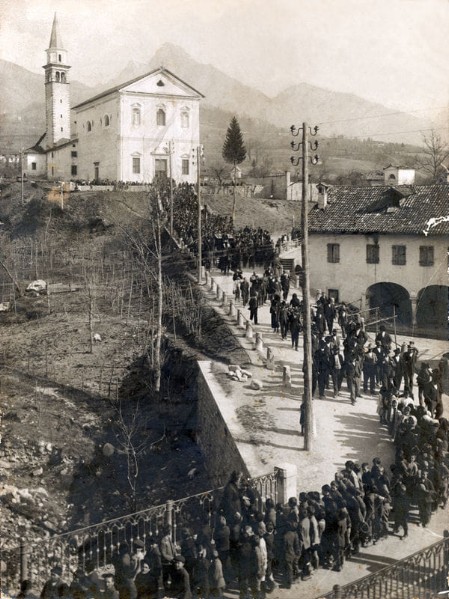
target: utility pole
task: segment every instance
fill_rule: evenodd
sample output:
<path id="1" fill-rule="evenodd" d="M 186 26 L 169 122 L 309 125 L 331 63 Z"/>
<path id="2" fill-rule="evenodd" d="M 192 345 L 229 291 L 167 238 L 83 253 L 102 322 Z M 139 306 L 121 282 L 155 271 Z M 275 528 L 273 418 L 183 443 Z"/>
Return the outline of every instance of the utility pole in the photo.
<path id="1" fill-rule="evenodd" d="M 20 162 L 21 182 L 21 204 L 25 203 L 24 202 L 24 182 L 23 177 L 24 173 L 23 168 L 23 148 L 20 153 Z"/>
<path id="2" fill-rule="evenodd" d="M 304 320 L 304 392 L 303 399 L 305 409 L 304 444 L 304 449 L 311 452 L 313 443 L 313 408 L 312 385 L 312 361 L 311 328 L 310 285 L 310 276 L 308 246 L 308 216 L 309 194 L 309 141 L 308 136 L 309 128 L 306 122 L 302 124 L 302 142 L 297 143 L 291 142 L 292 149 L 297 152 L 302 145 L 302 158 L 296 159 L 292 156 L 291 161 L 296 167 L 302 159 L 303 169 L 301 216 L 302 250 L 302 285 Z M 292 135 L 297 136 L 301 129 L 297 130 L 295 126 L 291 126 Z M 318 163 L 318 156 L 312 156 L 312 164 Z M 319 144 L 316 140 L 312 149 L 316 150 Z M 318 130 L 316 126 L 312 135 L 316 135 Z"/>
<path id="3" fill-rule="evenodd" d="M 172 171 L 172 155 L 174 151 L 174 145 L 172 139 L 168 143 L 169 165 L 169 173 L 170 195 L 170 235 L 173 236 L 173 183 L 172 178 L 173 180 Z"/>

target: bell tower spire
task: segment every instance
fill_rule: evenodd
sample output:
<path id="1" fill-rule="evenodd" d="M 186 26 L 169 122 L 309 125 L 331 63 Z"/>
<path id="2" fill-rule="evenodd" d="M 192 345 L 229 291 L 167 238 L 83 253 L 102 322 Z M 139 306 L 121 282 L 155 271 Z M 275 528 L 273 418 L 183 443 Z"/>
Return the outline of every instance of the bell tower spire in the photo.
<path id="1" fill-rule="evenodd" d="M 63 139 L 70 139 L 70 100 L 68 74 L 70 67 L 67 63 L 67 52 L 64 48 L 60 35 L 58 20 L 55 12 L 52 26 L 49 47 L 46 51 L 47 55 L 47 64 L 43 67 L 45 71 L 46 115 L 46 134 L 47 145 L 50 147 L 54 146 L 57 142 Z"/>

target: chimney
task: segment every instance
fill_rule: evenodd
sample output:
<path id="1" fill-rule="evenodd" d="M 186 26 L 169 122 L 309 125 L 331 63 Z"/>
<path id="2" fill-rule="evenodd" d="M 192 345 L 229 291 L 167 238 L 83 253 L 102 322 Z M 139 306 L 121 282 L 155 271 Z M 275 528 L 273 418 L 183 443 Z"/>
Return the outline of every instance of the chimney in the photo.
<path id="1" fill-rule="evenodd" d="M 328 188 L 329 186 L 323 183 L 319 183 L 317 186 L 318 192 L 318 208 L 323 210 L 326 208 L 328 199 Z"/>

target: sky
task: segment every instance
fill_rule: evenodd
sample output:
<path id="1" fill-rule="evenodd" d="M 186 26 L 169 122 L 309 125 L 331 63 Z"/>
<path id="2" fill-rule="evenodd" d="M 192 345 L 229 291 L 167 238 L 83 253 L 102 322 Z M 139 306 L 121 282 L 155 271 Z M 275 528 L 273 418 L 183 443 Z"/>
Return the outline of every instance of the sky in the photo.
<path id="1" fill-rule="evenodd" d="M 61 35 L 72 66 L 70 78 L 91 86 L 107 82 L 130 62 L 145 64 L 165 41 L 177 44 L 199 62 L 209 63 L 244 83 L 273 96 L 287 87 L 303 82 L 337 91 L 352 93 L 395 109 L 404 110 L 424 118 L 447 107 L 449 96 L 449 0 L 162 0 L 16 0 L 0 0 L 0 58 L 13 62 L 33 71 L 42 73 L 54 12 L 57 11 Z"/>

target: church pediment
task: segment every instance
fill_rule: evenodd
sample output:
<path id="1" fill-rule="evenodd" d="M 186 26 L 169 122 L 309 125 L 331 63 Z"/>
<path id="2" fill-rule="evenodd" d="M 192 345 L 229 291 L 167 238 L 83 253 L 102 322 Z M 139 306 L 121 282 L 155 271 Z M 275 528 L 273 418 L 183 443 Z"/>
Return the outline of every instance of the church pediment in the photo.
<path id="1" fill-rule="evenodd" d="M 144 76 L 139 79 L 129 83 L 120 88 L 120 92 L 140 93 L 154 95 L 164 95 L 190 98 L 194 97 L 201 98 L 202 94 L 175 76 L 164 69 L 162 69 Z"/>

